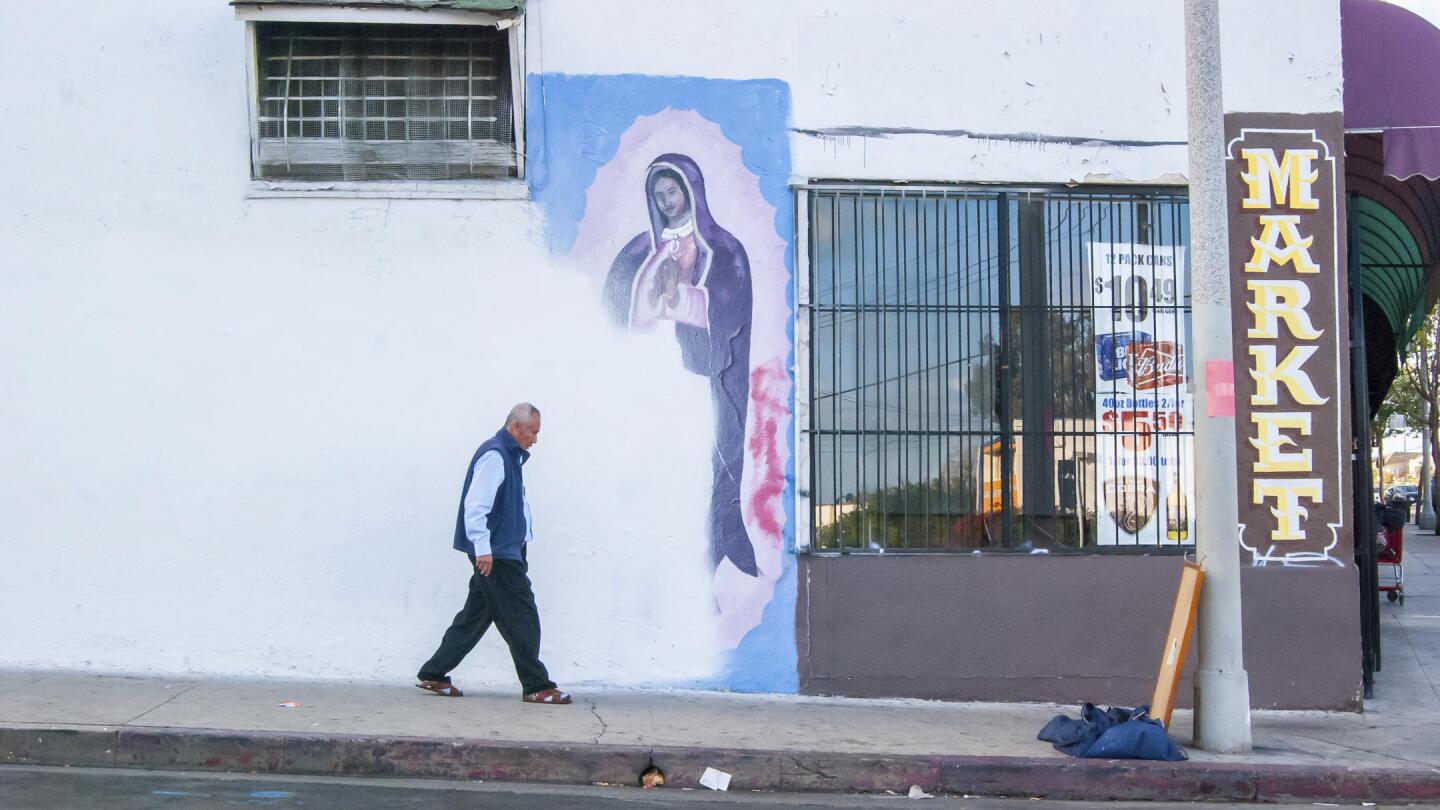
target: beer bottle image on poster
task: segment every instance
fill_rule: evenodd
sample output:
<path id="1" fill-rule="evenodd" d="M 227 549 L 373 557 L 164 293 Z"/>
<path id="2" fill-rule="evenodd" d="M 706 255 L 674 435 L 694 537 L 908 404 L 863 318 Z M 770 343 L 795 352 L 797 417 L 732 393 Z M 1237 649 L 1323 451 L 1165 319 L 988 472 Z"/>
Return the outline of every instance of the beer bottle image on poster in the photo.
<path id="1" fill-rule="evenodd" d="M 1091 243 L 1090 280 L 1095 326 L 1096 479 L 1098 483 L 1095 540 L 1098 545 L 1193 545 L 1193 524 L 1189 504 L 1193 501 L 1190 376 L 1185 349 L 1186 311 L 1182 301 L 1187 280 L 1184 247 L 1126 243 Z"/>

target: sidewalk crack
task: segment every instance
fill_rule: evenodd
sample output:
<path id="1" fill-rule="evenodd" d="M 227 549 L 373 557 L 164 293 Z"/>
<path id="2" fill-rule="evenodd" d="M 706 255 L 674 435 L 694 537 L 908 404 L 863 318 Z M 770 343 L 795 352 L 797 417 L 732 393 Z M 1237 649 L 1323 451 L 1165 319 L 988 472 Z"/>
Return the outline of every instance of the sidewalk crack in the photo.
<path id="1" fill-rule="evenodd" d="M 593 738 L 592 743 L 598 744 L 603 736 L 608 732 L 608 725 L 598 711 L 597 705 L 593 699 L 587 699 L 586 702 L 591 713 L 600 725 L 600 733 Z"/>
<path id="2" fill-rule="evenodd" d="M 119 725 L 126 726 L 130 725 L 149 714 L 154 712 L 183 695 L 197 688 L 200 684 L 199 681 L 191 684 L 188 688 L 183 689 L 161 703 L 145 711 L 133 718 Z"/>
<path id="3" fill-rule="evenodd" d="M 792 763 L 799 769 L 807 773 L 829 780 L 834 780 L 838 782 L 848 791 L 855 791 L 855 788 L 843 782 L 837 776 L 825 772 L 818 767 L 813 767 L 806 764 L 797 756 L 791 755 Z"/>

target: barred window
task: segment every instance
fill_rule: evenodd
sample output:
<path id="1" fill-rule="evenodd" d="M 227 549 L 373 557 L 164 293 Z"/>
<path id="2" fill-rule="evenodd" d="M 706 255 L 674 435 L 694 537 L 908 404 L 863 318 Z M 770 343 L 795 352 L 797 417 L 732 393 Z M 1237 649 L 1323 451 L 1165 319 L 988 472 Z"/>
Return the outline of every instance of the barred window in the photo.
<path id="1" fill-rule="evenodd" d="M 808 447 L 811 548 L 818 551 L 947 550 L 1058 551 L 1193 545 L 1192 411 L 1190 406 L 1188 208 L 1185 195 L 1171 191 L 932 189 L 813 186 L 808 195 L 809 292 L 800 300 L 808 360 L 809 416 L 801 428 Z"/>
<path id="2" fill-rule="evenodd" d="M 313 181 L 446 180 L 515 177 L 517 168 L 507 34 L 489 26 L 342 24 L 263 22 L 256 24 L 257 80 L 255 175 L 259 179 Z"/>

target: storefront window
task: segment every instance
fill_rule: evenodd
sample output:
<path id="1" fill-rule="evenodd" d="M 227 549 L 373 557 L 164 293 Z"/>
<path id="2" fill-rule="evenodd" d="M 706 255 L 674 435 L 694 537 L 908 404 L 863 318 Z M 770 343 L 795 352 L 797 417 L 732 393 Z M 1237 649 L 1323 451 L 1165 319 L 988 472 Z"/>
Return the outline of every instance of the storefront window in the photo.
<path id="1" fill-rule="evenodd" d="M 811 545 L 815 550 L 1062 550 L 1181 547 L 1193 544 L 1189 330 L 1188 213 L 1185 195 L 1170 191 L 861 188 L 841 186 L 810 188 L 808 301 L 809 422 Z"/>

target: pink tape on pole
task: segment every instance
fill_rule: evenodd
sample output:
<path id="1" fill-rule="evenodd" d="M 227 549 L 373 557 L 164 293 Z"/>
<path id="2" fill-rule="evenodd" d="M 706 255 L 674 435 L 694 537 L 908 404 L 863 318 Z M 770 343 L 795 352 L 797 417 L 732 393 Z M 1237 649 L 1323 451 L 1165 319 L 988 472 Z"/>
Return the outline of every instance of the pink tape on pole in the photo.
<path id="1" fill-rule="evenodd" d="M 1206 361 L 1206 411 L 1208 417 L 1235 417 L 1235 388 L 1234 365 L 1232 361 L 1212 361 Z"/>

